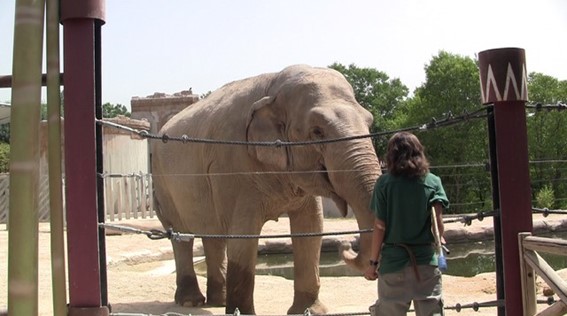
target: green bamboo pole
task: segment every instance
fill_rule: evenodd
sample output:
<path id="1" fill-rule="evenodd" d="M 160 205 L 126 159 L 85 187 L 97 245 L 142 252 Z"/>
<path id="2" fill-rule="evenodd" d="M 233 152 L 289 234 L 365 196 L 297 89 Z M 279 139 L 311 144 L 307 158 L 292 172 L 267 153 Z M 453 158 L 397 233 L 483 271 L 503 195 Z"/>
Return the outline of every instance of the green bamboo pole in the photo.
<path id="1" fill-rule="evenodd" d="M 41 92 L 44 0 L 17 0 L 15 12 L 11 122 L 11 141 L 9 223 L 8 288 L 8 315 L 38 315 L 38 212 L 39 164 L 39 131 Z"/>
<path id="2" fill-rule="evenodd" d="M 60 76 L 59 43 L 59 0 L 46 0 L 46 26 L 47 30 L 46 35 L 47 85 L 48 117 L 48 155 L 50 211 L 51 233 L 51 257 L 53 304 L 53 315 L 67 315 L 66 278 L 64 228 L 64 221 L 62 189 L 61 118 Z"/>

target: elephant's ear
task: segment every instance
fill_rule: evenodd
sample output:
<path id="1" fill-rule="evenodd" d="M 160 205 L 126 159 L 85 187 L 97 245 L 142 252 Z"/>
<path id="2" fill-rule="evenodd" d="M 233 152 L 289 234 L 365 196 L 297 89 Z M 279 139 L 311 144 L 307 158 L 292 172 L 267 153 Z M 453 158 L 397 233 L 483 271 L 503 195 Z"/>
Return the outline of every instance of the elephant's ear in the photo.
<path id="1" fill-rule="evenodd" d="M 284 140 L 285 127 L 285 123 L 281 120 L 283 116 L 279 113 L 276 98 L 273 96 L 266 96 L 256 102 L 252 105 L 248 115 L 247 123 L 246 127 L 247 141 L 254 142 Z M 263 163 L 275 167 L 279 170 L 286 170 L 289 164 L 287 147 L 283 147 L 259 146 L 249 145 L 248 152 L 258 160 Z"/>

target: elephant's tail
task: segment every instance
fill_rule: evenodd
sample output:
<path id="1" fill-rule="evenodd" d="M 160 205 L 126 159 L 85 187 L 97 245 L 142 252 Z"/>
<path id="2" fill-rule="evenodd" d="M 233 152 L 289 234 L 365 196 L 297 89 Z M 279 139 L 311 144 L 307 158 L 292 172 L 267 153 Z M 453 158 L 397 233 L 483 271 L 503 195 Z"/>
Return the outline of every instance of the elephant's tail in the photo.
<path id="1" fill-rule="evenodd" d="M 154 197 L 154 207 L 155 213 L 158 219 L 161 223 L 164 228 L 164 229 L 168 229 L 172 227 L 171 222 L 167 220 L 163 213 L 162 209 L 162 205 L 160 203 L 159 199 L 155 193 L 155 188 L 153 193 Z"/>

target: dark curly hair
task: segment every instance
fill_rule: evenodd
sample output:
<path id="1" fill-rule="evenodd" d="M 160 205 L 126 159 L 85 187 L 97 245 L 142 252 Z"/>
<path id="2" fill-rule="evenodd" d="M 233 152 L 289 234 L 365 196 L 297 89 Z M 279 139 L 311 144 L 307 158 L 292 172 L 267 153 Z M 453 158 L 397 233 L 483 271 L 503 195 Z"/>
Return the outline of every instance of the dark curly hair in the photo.
<path id="1" fill-rule="evenodd" d="M 408 132 L 400 132 L 393 135 L 389 140 L 386 159 L 387 168 L 390 174 L 397 176 L 402 176 L 412 178 L 422 177 L 429 172 L 429 162 L 425 156 L 424 152 L 424 148 L 417 137 L 413 134 Z"/>

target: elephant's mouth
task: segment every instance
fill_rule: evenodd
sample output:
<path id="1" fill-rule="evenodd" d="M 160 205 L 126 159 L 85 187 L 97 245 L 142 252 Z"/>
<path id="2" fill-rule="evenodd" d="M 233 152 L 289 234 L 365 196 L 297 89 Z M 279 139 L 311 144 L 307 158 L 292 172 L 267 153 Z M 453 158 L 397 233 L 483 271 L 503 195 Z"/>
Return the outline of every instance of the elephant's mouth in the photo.
<path id="1" fill-rule="evenodd" d="M 343 217 L 347 217 L 346 216 L 348 212 L 348 203 L 334 192 L 332 192 L 331 195 L 331 199 L 333 200 L 337 207 Z"/>
<path id="2" fill-rule="evenodd" d="M 342 216 L 346 216 L 348 211 L 348 202 L 337 193 L 331 181 L 326 166 L 321 162 L 315 172 L 311 171 L 303 173 L 296 173 L 296 186 L 294 189 L 295 194 L 297 195 L 306 193 L 330 198 L 336 205 Z"/>
<path id="3" fill-rule="evenodd" d="M 346 216 L 348 212 L 348 204 L 345 199 L 344 199 L 337 194 L 334 189 L 325 165 L 321 163 L 320 168 L 321 174 L 323 175 L 326 182 L 328 183 L 329 187 L 330 197 L 336 205 L 338 209 L 343 217 L 347 217 Z"/>

